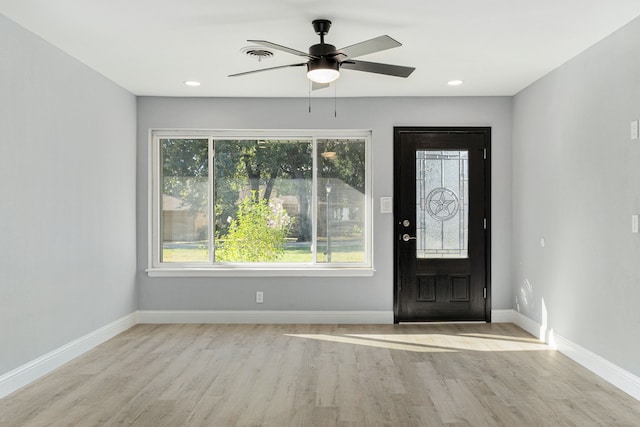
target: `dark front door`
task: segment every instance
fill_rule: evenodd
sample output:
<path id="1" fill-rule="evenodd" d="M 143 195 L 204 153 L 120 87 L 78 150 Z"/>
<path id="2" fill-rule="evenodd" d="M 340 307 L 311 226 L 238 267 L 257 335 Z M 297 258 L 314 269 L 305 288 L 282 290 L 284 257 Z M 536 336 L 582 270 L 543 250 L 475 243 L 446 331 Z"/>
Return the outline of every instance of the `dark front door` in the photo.
<path id="1" fill-rule="evenodd" d="M 396 127 L 394 131 L 394 170 L 395 274 L 394 313 L 396 322 L 411 321 L 490 321 L 490 298 L 488 274 L 489 256 L 489 162 L 490 128 L 416 128 Z"/>

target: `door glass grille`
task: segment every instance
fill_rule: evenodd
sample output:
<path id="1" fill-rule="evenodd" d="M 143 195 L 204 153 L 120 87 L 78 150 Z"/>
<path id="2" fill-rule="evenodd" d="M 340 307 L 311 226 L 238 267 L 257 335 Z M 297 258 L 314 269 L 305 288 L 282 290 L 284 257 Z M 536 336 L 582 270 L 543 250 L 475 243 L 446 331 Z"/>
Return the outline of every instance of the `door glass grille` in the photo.
<path id="1" fill-rule="evenodd" d="M 450 151 L 416 150 L 416 258 L 468 258 L 468 253 L 468 150 Z"/>

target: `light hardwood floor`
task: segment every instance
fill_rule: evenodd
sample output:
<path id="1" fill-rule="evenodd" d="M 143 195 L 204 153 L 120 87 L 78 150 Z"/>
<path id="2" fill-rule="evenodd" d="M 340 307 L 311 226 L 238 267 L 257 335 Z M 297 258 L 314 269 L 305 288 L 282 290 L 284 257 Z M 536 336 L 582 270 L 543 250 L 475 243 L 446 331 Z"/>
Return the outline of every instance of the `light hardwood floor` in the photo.
<path id="1" fill-rule="evenodd" d="M 138 325 L 30 385 L 0 400 L 0 425 L 7 426 L 440 426 L 640 426 L 640 403 L 511 324 L 412 324 L 396 325 Z"/>

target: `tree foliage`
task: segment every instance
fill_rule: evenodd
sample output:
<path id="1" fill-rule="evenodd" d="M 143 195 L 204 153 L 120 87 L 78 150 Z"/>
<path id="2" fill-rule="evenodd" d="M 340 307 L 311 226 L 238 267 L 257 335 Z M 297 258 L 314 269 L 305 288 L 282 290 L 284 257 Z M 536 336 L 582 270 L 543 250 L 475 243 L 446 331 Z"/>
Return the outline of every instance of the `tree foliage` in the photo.
<path id="1" fill-rule="evenodd" d="M 194 211 L 206 211 L 208 202 L 208 177 L 209 173 L 208 154 L 208 139 L 163 139 L 161 143 L 162 161 L 162 182 L 163 194 L 180 199 L 186 207 Z"/>
<path id="2" fill-rule="evenodd" d="M 318 152 L 321 156 L 320 163 L 320 176 L 339 180 L 364 194 L 365 190 L 365 148 L 363 140 L 320 140 L 318 146 Z M 323 157 L 322 153 L 336 153 L 330 157 Z"/>
<path id="3" fill-rule="evenodd" d="M 272 199 L 275 190 L 281 195 L 296 194 L 299 205 L 299 222 L 296 226 L 297 240 L 306 242 L 311 240 L 310 202 L 311 189 L 309 184 L 312 177 L 312 146 L 310 141 L 253 140 L 218 140 L 215 144 L 216 158 L 215 162 L 216 186 L 216 229 L 223 235 L 228 231 L 227 217 L 234 215 L 235 201 L 247 194 L 251 194 L 255 201 Z"/>
<path id="4" fill-rule="evenodd" d="M 284 245 L 292 220 L 281 206 L 277 206 L 264 199 L 256 201 L 256 195 L 252 193 L 241 201 L 235 218 L 230 218 L 230 224 L 228 233 L 220 238 L 221 243 L 216 252 L 216 260 L 224 262 L 275 262 L 284 254 Z"/>

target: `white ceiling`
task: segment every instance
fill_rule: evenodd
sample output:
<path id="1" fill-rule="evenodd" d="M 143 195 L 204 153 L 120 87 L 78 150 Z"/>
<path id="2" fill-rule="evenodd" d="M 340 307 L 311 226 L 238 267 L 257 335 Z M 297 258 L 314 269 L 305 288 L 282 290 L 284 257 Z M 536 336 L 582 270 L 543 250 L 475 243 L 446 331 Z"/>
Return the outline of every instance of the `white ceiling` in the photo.
<path id="1" fill-rule="evenodd" d="M 403 43 L 401 47 L 357 58 L 364 60 L 417 67 L 416 71 L 406 79 L 347 70 L 343 71 L 337 85 L 337 96 L 407 96 L 512 95 L 640 15 L 640 0 L 296 0 L 0 0 L 0 13 L 35 33 L 136 95 L 243 97 L 307 97 L 309 89 L 304 67 L 281 69 L 229 79 L 228 74 L 261 68 L 304 62 L 304 58 L 277 51 L 273 57 L 260 62 L 240 52 L 249 44 L 246 39 L 262 39 L 303 51 L 320 40 L 311 27 L 312 19 L 329 18 L 333 25 L 325 41 L 339 48 L 386 34 Z M 314 92 L 314 96 L 334 96 L 334 90 L 330 88 Z M 464 85 L 450 88 L 446 83 L 454 78 L 464 80 Z M 196 88 L 184 86 L 184 80 L 198 80 L 203 84 Z"/>

